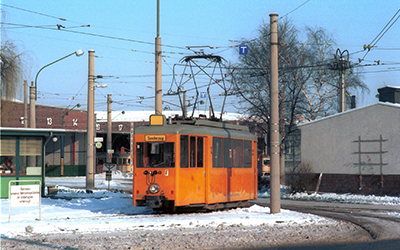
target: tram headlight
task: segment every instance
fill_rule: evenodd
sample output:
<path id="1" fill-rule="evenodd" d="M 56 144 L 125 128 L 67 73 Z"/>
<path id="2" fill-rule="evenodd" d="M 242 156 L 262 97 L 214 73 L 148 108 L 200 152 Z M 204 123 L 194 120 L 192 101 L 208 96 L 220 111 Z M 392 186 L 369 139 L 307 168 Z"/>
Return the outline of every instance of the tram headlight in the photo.
<path id="1" fill-rule="evenodd" d="M 150 193 L 155 194 L 159 192 L 160 188 L 158 184 L 154 183 L 150 185 L 149 188 Z"/>

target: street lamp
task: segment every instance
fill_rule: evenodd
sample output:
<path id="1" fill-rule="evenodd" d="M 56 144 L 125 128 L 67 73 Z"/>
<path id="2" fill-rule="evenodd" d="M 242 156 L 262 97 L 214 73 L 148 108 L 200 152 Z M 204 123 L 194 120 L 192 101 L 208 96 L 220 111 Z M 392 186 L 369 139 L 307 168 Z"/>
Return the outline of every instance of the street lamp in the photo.
<path id="1" fill-rule="evenodd" d="M 40 69 L 36 75 L 35 80 L 35 100 L 37 100 L 37 79 L 40 72 L 45 68 L 49 66 L 66 58 L 75 54 L 75 55 L 79 57 L 80 56 L 84 54 L 84 51 L 80 49 L 81 50 L 78 50 L 67 55 L 59 59 L 44 66 Z"/>

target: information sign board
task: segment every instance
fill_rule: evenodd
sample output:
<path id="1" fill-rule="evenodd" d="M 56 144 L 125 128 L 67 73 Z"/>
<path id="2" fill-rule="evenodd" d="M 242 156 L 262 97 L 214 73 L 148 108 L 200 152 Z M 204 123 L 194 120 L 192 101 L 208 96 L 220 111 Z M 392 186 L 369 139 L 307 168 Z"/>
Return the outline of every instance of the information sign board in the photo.
<path id="1" fill-rule="evenodd" d="M 15 185 L 10 187 L 11 188 L 10 193 L 10 202 L 12 206 L 26 206 L 39 205 L 40 203 L 40 185 Z"/>
<path id="2" fill-rule="evenodd" d="M 39 205 L 39 220 L 41 220 L 41 180 L 10 180 L 9 183 L 9 210 L 8 223 L 11 219 L 11 207 L 19 207 L 28 206 Z"/>

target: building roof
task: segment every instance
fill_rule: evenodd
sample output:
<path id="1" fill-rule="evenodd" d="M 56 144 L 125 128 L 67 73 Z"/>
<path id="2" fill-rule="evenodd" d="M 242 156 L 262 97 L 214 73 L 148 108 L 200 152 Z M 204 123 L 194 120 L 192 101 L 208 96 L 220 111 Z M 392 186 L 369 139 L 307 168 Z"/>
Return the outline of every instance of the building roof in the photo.
<path id="1" fill-rule="evenodd" d="M 24 135 L 28 135 L 26 134 L 33 135 L 49 135 L 47 134 L 62 135 L 68 133 L 85 133 L 88 131 L 84 130 L 77 130 L 57 129 L 37 128 L 32 128 L 12 127 L 0 127 L 0 134 L 5 135 L 13 134 Z"/>
<path id="2" fill-rule="evenodd" d="M 393 103 L 387 102 L 379 102 L 374 104 L 353 109 L 348 110 L 344 112 L 339 113 L 329 116 L 325 117 L 315 120 L 302 123 L 298 124 L 299 129 L 300 127 L 312 124 L 318 122 L 333 118 L 344 115 L 354 112 L 356 112 L 363 109 L 367 109 L 376 106 L 380 106 L 400 108 L 400 104 Z"/>
<path id="3" fill-rule="evenodd" d="M 389 88 L 400 89 L 400 86 L 383 86 L 385 87 L 378 88 L 378 90 L 386 88 Z"/>

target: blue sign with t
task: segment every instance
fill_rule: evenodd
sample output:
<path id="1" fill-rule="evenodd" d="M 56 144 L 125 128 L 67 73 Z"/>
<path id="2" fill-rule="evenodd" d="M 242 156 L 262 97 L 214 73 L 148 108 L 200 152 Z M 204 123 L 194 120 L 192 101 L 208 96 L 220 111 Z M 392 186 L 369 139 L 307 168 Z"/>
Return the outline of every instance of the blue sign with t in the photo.
<path id="1" fill-rule="evenodd" d="M 246 45 L 240 45 L 239 48 L 239 54 L 244 54 L 244 55 L 248 54 L 248 46 Z"/>

